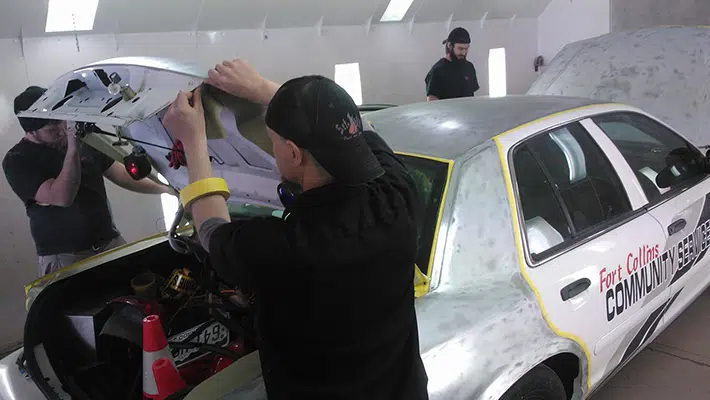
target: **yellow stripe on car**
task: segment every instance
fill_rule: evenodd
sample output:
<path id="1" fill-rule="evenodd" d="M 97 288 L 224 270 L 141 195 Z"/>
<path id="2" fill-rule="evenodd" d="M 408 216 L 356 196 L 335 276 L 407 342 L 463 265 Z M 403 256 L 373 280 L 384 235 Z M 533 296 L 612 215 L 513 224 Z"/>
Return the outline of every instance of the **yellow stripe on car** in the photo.
<path id="1" fill-rule="evenodd" d="M 541 294 L 528 274 L 519 222 L 515 196 L 508 162 L 503 144 L 500 142 L 500 138 L 513 132 L 518 131 L 536 123 L 561 115 L 585 109 L 608 105 L 610 104 L 597 104 L 580 107 L 555 113 L 524 124 L 500 134 L 493 138 L 497 146 L 501 164 L 503 168 L 506 186 L 508 192 L 509 204 L 512 218 L 517 250 L 519 257 L 519 267 L 522 275 L 534 293 L 544 318 L 550 327 L 556 335 L 569 339 L 580 345 L 586 356 L 588 365 L 587 378 L 587 396 L 591 390 L 591 379 L 592 363 L 591 354 L 587 346 L 581 338 L 571 333 L 561 331 L 553 322 L 550 318 L 543 301 Z"/>
<path id="2" fill-rule="evenodd" d="M 415 297 L 419 298 L 428 293 L 430 289 L 431 278 L 433 266 L 440 229 L 441 223 L 443 216 L 443 212 L 447 197 L 451 179 L 454 161 L 449 159 L 404 152 L 400 152 L 394 151 L 399 155 L 425 159 L 431 160 L 443 163 L 447 165 L 447 175 L 437 217 L 430 255 L 427 268 L 427 272 L 422 282 L 422 277 L 417 274 L 418 267 L 415 270 Z"/>

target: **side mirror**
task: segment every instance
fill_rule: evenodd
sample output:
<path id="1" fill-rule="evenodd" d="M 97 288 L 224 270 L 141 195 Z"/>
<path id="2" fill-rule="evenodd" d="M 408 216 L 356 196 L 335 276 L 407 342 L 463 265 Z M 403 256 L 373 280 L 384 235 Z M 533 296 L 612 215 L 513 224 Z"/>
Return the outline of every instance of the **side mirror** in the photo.
<path id="1" fill-rule="evenodd" d="M 706 173 L 710 171 L 708 163 L 708 155 L 710 155 L 710 150 L 705 157 L 687 147 L 685 148 L 678 148 L 671 151 L 666 157 L 666 167 L 657 174 L 656 183 L 659 188 L 669 188 L 685 181 L 690 178 Z"/>

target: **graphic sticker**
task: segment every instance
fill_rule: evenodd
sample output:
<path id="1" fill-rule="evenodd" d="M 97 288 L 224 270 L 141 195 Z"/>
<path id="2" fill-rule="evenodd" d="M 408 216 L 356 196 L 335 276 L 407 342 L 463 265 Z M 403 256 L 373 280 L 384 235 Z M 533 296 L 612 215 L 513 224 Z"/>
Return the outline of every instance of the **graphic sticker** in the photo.
<path id="1" fill-rule="evenodd" d="M 599 275 L 600 285 L 600 292 L 604 292 L 606 307 L 606 318 L 608 322 L 612 321 L 650 293 L 660 287 L 666 288 L 688 272 L 699 261 L 705 256 L 710 245 L 710 220 L 705 217 L 695 229 L 661 254 L 659 250 L 659 245 L 644 245 L 635 252 L 629 253 L 624 263 L 618 265 L 615 269 L 602 268 Z"/>

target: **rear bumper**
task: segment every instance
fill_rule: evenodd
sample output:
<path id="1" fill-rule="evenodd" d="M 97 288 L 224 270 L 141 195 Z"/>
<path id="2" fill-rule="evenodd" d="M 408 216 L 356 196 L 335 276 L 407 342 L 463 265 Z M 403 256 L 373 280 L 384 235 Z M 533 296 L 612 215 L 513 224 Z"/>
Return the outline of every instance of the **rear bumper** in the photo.
<path id="1" fill-rule="evenodd" d="M 27 373 L 20 370 L 16 362 L 19 357 L 22 353 L 23 349 L 21 348 L 6 357 L 0 361 L 0 400 L 44 400 L 46 399 L 37 386 Z"/>

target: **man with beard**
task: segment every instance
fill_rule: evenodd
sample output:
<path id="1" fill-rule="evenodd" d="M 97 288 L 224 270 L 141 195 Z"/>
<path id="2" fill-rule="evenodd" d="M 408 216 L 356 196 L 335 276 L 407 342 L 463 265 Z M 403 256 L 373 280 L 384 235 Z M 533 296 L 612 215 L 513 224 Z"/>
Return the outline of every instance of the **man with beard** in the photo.
<path id="1" fill-rule="evenodd" d="M 432 67 L 425 78 L 426 86 L 427 101 L 433 101 L 443 99 L 466 97 L 472 97 L 480 87 L 477 80 L 476 71 L 473 64 L 466 59 L 467 54 L 470 44 L 470 36 L 466 29 L 458 27 L 451 31 L 447 39 L 442 42 L 446 47 L 446 55 Z"/>
<path id="2" fill-rule="evenodd" d="M 31 232 L 39 258 L 39 277 L 99 253 L 126 243 L 114 225 L 103 180 L 104 176 L 121 187 L 139 193 L 151 194 L 176 193 L 171 187 L 161 185 L 149 179 L 134 180 L 120 163 L 87 145 L 82 146 L 74 134 L 68 133 L 67 122 L 61 121 L 19 117 L 19 121 L 26 134 L 21 141 L 9 150 L 1 163 L 7 180 L 13 190 L 25 205 L 30 222 Z M 31 85 L 13 101 L 15 114 L 28 109 L 33 104 L 45 93 L 46 89 Z"/>

